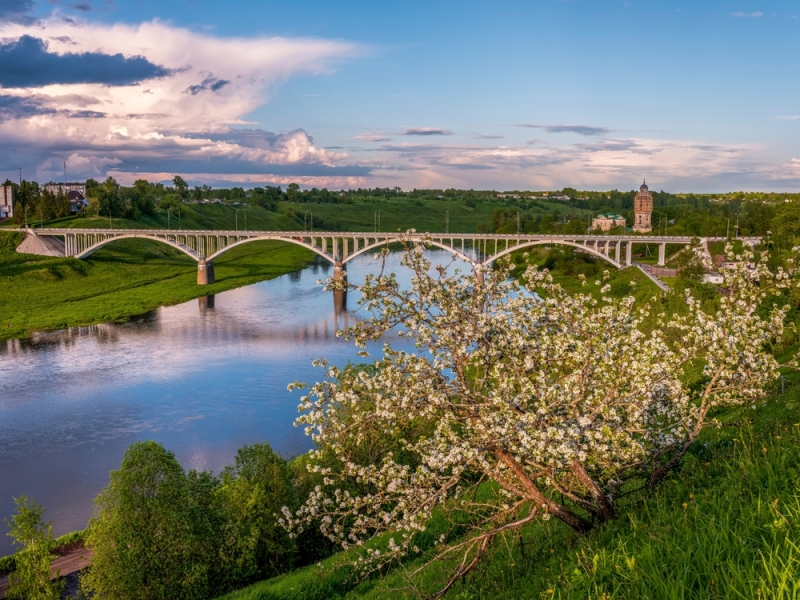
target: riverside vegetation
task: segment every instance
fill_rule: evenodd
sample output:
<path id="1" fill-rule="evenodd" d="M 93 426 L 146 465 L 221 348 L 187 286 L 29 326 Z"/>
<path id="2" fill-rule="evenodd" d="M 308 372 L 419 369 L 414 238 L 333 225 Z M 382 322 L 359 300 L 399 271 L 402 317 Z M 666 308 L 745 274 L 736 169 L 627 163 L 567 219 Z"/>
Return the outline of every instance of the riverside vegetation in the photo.
<path id="1" fill-rule="evenodd" d="M 377 312 L 349 333 L 365 340 L 397 322 L 432 355 L 387 352 L 371 366 L 332 369 L 304 400 L 302 420 L 315 435 L 316 450 L 287 464 L 264 446 L 241 450 L 234 467 L 219 476 L 183 471 L 169 453 L 150 441 L 133 445 L 98 501 L 98 516 L 88 530 L 97 555 L 85 581 L 100 597 L 135 598 L 206 597 L 264 575 L 319 561 L 235 593 L 231 598 L 304 598 L 412 596 L 444 593 L 453 597 L 643 597 L 791 597 L 798 592 L 797 518 L 800 514 L 793 476 L 798 467 L 797 392 L 768 401 L 779 365 L 793 360 L 796 342 L 782 327 L 797 302 L 796 275 L 769 272 L 761 259 L 755 273 L 741 267 L 729 275 L 728 295 L 700 304 L 690 297 L 680 313 L 642 312 L 648 304 L 614 296 L 605 275 L 584 287 L 598 293 L 565 295 L 546 273 L 528 269 L 522 279 L 544 295 L 543 303 L 515 293 L 502 269 L 482 282 L 429 271 L 417 248 L 407 258 L 418 273 L 413 291 L 398 290 L 392 278 L 369 279 L 361 291 Z M 642 318 L 669 319 L 664 335 L 645 326 Z M 257 455 L 268 468 L 246 468 Z M 540 426 L 526 425 L 530 419 L 548 421 Z"/>
<path id="2" fill-rule="evenodd" d="M 281 247 L 277 243 L 236 248 L 216 261 L 217 284 L 199 289 L 195 284 L 191 260 L 159 243 L 131 240 L 114 242 L 85 260 L 16 255 L 13 250 L 20 238 L 1 229 L 22 224 L 59 227 L 224 229 L 245 228 L 265 230 L 315 229 L 341 231 L 401 230 L 516 233 L 585 233 L 590 214 L 614 209 L 631 220 L 634 192 L 587 192 L 564 188 L 568 201 L 548 200 L 542 193 L 519 192 L 501 197 L 494 191 L 369 189 L 333 191 L 314 189 L 303 191 L 298 186 L 215 189 L 205 186 L 192 188 L 177 175 L 170 186 L 139 180 L 128 188 L 109 178 L 103 182 L 87 180 L 88 209 L 85 214 L 70 216 L 68 198 L 45 191 L 34 182 L 13 183 L 17 207 L 14 220 L 0 227 L 0 276 L 9 284 L 0 289 L 0 340 L 25 336 L 38 329 L 50 329 L 124 319 L 152 309 L 266 279 L 306 266 L 314 255 L 298 247 Z M 788 195 L 732 193 L 721 199 L 711 195 L 654 193 L 657 227 L 676 235 L 724 235 L 731 232 L 731 218 L 735 218 L 733 234 L 766 235 L 771 228 L 775 246 L 785 249 L 800 227 L 800 202 L 784 203 Z M 655 261 L 643 235 L 643 243 L 634 245 L 634 255 L 644 262 Z M 550 266 L 561 284 L 572 285 L 568 267 L 560 272 Z M 220 204 L 186 204 L 211 200 Z"/>

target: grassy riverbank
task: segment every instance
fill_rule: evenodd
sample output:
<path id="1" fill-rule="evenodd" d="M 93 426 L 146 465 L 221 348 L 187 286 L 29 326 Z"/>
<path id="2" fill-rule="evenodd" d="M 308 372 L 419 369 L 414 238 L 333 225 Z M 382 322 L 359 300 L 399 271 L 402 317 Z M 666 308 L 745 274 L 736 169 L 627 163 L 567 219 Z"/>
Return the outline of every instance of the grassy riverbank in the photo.
<path id="1" fill-rule="evenodd" d="M 215 261 L 217 283 L 207 286 L 196 286 L 196 263 L 181 253 L 165 245 L 143 240 L 122 240 L 103 248 L 84 260 L 15 254 L 14 249 L 20 238 L 18 234 L 0 233 L 0 322 L 0 339 L 23 337 L 36 330 L 53 329 L 111 321 L 119 321 L 164 305 L 177 304 L 197 297 L 220 292 L 272 278 L 303 268 L 313 260 L 313 253 L 297 246 L 276 242 L 256 242 L 235 248 Z"/>
<path id="2" fill-rule="evenodd" d="M 514 535 L 496 544 L 487 560 L 464 580 L 453 587 L 445 598 L 497 600 L 523 598 L 596 599 L 795 598 L 800 590 L 800 496 L 797 482 L 800 475 L 800 389 L 796 389 L 752 411 L 728 415 L 729 426 L 706 432 L 687 457 L 683 468 L 651 496 L 633 495 L 618 507 L 621 517 L 588 535 L 578 535 L 556 520 L 528 526 L 519 539 Z M 409 581 L 404 578 L 423 558 L 358 584 L 348 566 L 348 555 L 338 554 L 321 563 L 269 579 L 229 595 L 224 600 L 307 600 L 335 598 L 358 600 L 385 598 L 416 598 L 410 583 L 429 591 L 446 581 L 446 569 L 454 565 L 440 564 Z M 434 518 L 428 533 L 434 538 L 445 531 L 449 525 Z"/>

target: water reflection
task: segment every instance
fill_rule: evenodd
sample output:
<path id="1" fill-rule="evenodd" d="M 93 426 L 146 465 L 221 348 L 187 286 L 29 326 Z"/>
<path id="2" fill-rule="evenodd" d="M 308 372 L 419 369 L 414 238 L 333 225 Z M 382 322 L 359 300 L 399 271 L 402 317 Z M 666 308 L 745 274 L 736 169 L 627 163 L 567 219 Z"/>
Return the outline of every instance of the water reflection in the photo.
<path id="1" fill-rule="evenodd" d="M 327 263 L 318 263 L 303 271 L 251 286 L 152 311 L 123 323 L 98 325 L 37 334 L 29 339 L 0 342 L 0 519 L 9 517 L 13 509 L 12 496 L 29 495 L 45 505 L 57 535 L 85 526 L 92 510 L 92 500 L 108 480 L 108 471 L 118 467 L 126 447 L 138 439 L 155 439 L 174 452 L 184 467 L 218 471 L 231 462 L 238 447 L 266 440 L 287 457 L 307 451 L 311 442 L 293 423 L 297 415 L 298 394 L 287 393 L 286 385 L 294 380 L 315 381 L 323 375 L 310 361 L 323 356 L 338 366 L 359 359 L 353 344 L 336 337 L 336 330 L 350 326 L 360 315 L 354 308 L 358 299 L 324 292 L 316 281 L 332 271 Z M 348 265 L 348 280 L 358 283 L 377 268 L 371 256 L 361 256 Z M 398 254 L 388 256 L 389 269 L 401 273 Z M 0 555 L 11 552 L 10 539 L 0 535 Z M 450 263 L 448 253 L 432 252 L 433 259 Z"/>

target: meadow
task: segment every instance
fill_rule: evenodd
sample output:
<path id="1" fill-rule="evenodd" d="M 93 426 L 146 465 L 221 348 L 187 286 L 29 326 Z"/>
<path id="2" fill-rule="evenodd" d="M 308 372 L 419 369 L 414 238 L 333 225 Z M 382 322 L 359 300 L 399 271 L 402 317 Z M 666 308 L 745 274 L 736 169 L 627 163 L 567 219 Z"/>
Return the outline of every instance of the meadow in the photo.
<path id="1" fill-rule="evenodd" d="M 0 288 L 0 339 L 23 337 L 34 331 L 125 320 L 129 317 L 145 313 L 160 306 L 170 305 L 269 279 L 304 268 L 314 259 L 313 253 L 301 247 L 270 241 L 256 242 L 232 249 L 215 262 L 216 284 L 205 286 L 196 286 L 196 263 L 178 251 L 162 244 L 141 240 L 121 240 L 103 248 L 84 260 L 15 254 L 14 248 L 19 238 L 17 234 L 0 233 L 0 278 L 4 283 Z"/>

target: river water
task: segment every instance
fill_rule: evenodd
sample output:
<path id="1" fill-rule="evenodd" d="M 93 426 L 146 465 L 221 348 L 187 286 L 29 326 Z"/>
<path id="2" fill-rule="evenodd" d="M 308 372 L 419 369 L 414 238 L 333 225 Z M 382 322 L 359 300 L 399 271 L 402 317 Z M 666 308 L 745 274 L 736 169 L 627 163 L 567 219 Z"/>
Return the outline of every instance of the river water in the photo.
<path id="1" fill-rule="evenodd" d="M 300 272 L 179 305 L 161 308 L 123 324 L 107 324 L 38 334 L 31 339 L 0 342 L 0 520 L 13 514 L 13 496 L 28 495 L 46 507 L 45 519 L 53 521 L 56 536 L 84 527 L 92 513 L 94 496 L 108 483 L 108 471 L 119 467 L 125 449 L 136 440 L 154 439 L 173 452 L 184 468 L 219 470 L 231 463 L 238 447 L 265 440 L 287 458 L 306 452 L 312 444 L 301 428 L 293 426 L 301 393 L 287 391 L 286 385 L 295 380 L 315 382 L 324 374 L 310 363 L 321 356 L 338 365 L 359 360 L 353 343 L 335 337 L 335 332 L 363 316 L 351 291 L 346 311 L 335 311 L 333 297 L 316 282 L 333 273 L 328 264 L 316 264 Z M 362 255 L 347 264 L 350 283 L 358 283 L 380 266 L 371 255 Z M 402 279 L 409 277 L 399 264 L 400 253 L 389 254 L 386 265 Z M 10 538 L 0 534 L 0 556 L 12 552 Z M 435 262 L 450 263 L 449 253 L 433 251 L 429 255 Z M 393 345 L 408 343 L 393 339 Z"/>

